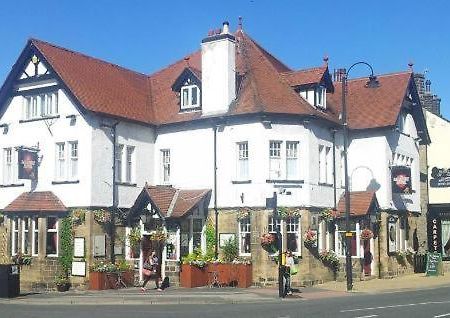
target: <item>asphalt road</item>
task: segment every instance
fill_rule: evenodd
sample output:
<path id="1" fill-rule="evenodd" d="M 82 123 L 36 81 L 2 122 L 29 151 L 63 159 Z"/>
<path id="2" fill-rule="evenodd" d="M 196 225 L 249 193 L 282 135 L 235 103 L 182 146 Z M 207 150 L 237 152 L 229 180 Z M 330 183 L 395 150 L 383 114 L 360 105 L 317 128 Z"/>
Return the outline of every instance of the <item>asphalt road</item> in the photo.
<path id="1" fill-rule="evenodd" d="M 306 317 L 310 318 L 321 317 L 346 318 L 372 318 L 391 317 L 424 318 L 429 317 L 433 318 L 450 317 L 450 287 L 414 291 L 378 294 L 351 294 L 345 297 L 328 298 L 311 300 L 293 299 L 287 299 L 277 303 L 205 305 L 104 305 L 100 303 L 96 305 L 46 305 L 0 304 L 0 318 L 26 317 L 67 318 L 101 317 L 112 318 L 124 317 L 128 318 L 139 317 L 175 317 L 192 318 L 215 317 L 246 317 L 257 318 L 261 317 L 282 318 Z"/>

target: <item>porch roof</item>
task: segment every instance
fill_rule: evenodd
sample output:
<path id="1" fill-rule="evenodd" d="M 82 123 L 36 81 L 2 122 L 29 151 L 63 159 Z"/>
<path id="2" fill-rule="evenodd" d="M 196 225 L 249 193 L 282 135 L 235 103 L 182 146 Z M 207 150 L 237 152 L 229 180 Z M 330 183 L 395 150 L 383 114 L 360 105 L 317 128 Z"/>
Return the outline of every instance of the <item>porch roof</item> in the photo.
<path id="1" fill-rule="evenodd" d="M 373 211 L 378 209 L 378 202 L 376 198 L 376 193 L 373 191 L 358 191 L 354 192 L 350 192 L 350 216 L 357 217 L 364 216 L 368 214 Z M 345 195 L 343 194 L 339 201 L 337 208 L 337 217 L 345 217 Z"/>
<path id="2" fill-rule="evenodd" d="M 3 210 L 2 212 L 7 213 L 33 213 L 40 212 L 38 213 L 49 212 L 57 212 L 64 213 L 68 211 L 66 207 L 62 202 L 53 192 L 49 191 L 44 191 L 40 192 L 25 192 L 21 194 L 7 206 Z"/>

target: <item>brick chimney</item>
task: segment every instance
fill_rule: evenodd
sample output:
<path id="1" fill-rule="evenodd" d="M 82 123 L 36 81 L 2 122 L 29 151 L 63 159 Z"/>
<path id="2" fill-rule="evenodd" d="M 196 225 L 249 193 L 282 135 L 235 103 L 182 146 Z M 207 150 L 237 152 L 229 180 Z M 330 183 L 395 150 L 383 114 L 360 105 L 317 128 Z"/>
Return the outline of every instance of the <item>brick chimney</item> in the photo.
<path id="1" fill-rule="evenodd" d="M 235 55 L 236 45 L 235 37 L 229 32 L 229 23 L 224 21 L 222 31 L 218 34 L 210 33 L 206 38 L 202 40 L 201 48 L 202 58 L 202 110 L 203 114 L 223 113 L 227 112 L 230 104 L 236 97 Z"/>

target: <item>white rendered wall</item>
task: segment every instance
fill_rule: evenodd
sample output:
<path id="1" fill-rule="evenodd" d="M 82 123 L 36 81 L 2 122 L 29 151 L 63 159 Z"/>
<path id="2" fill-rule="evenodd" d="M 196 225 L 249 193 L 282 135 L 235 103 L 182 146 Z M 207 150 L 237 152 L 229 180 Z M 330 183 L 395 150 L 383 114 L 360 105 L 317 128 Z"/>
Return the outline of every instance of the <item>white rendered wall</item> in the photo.
<path id="1" fill-rule="evenodd" d="M 227 111 L 230 104 L 236 97 L 235 80 L 235 41 L 227 38 L 204 43 L 201 44 L 202 52 L 202 110 L 203 114 L 218 113 L 222 113 Z"/>
<path id="2" fill-rule="evenodd" d="M 41 160 L 38 173 L 38 182 L 32 185 L 30 180 L 18 180 L 17 183 L 24 183 L 23 187 L 11 187 L 1 188 L 0 203 L 2 209 L 23 192 L 33 191 L 51 191 L 60 198 L 67 207 L 74 206 L 89 206 L 91 195 L 91 186 L 90 182 L 91 170 L 90 160 L 91 156 L 91 129 L 84 117 L 80 115 L 77 109 L 61 88 L 58 93 L 59 118 L 50 121 L 51 125 L 48 129 L 44 120 L 19 123 L 23 118 L 23 96 L 18 96 L 13 98 L 6 107 L 6 111 L 0 119 L 0 123 L 9 125 L 8 134 L 0 134 L 0 149 L 2 153 L 0 157 L 2 168 L 4 158 L 3 148 L 22 146 L 31 147 L 39 146 L 39 156 Z M 78 174 L 79 184 L 51 184 L 55 179 L 56 142 L 78 141 L 79 158 L 78 163 Z M 72 126 L 67 115 L 76 115 L 76 123 Z M 17 157 L 15 157 L 16 164 L 13 169 L 17 169 Z M 0 173 L 3 174 L 3 168 Z M 0 180 L 4 181 L 2 176 Z M 35 85 L 33 88 L 39 87 Z M 17 175 L 17 171 L 13 172 Z"/>
<path id="3" fill-rule="evenodd" d="M 449 121 L 436 115 L 424 109 L 429 135 L 430 133 L 431 144 L 427 147 L 428 175 L 429 180 L 432 178 L 431 175 L 432 168 L 436 167 L 440 169 L 450 169 L 450 125 Z M 430 186 L 428 189 L 429 193 L 429 204 L 438 204 L 449 203 L 450 199 L 450 187 L 441 187 L 439 188 Z"/>

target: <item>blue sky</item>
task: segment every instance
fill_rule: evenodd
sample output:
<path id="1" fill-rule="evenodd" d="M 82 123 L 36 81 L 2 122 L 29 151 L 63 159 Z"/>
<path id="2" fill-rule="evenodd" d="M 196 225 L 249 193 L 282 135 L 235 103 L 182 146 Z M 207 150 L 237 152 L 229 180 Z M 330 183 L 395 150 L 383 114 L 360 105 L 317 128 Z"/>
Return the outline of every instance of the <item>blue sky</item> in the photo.
<path id="1" fill-rule="evenodd" d="M 224 20 L 228 20 L 233 31 L 236 27 L 239 15 L 243 17 L 244 30 L 270 52 L 293 69 L 322 65 L 325 53 L 330 59 L 330 70 L 339 67 L 347 67 L 357 61 L 363 60 L 372 64 L 376 73 L 389 73 L 407 70 L 409 61 L 414 61 L 414 70 L 418 72 L 428 71 L 427 76 L 432 82 L 432 91 L 442 98 L 441 108 L 444 116 L 450 119 L 450 81 L 448 75 L 450 71 L 450 25 L 448 21 L 450 2 L 445 0 L 422 1 L 406 0 L 375 1 L 333 0 L 312 1 L 308 0 L 249 0 L 211 1 L 195 0 L 191 1 L 109 0 L 88 0 L 65 1 L 61 0 L 15 1 L 3 0 L 0 9 L 0 80 L 2 84 L 29 37 L 35 37 L 144 73 L 151 73 L 198 49 L 202 38 L 206 36 L 209 29 L 219 28 Z M 365 76 L 368 72 L 363 66 L 351 72 L 350 77 Z"/>

